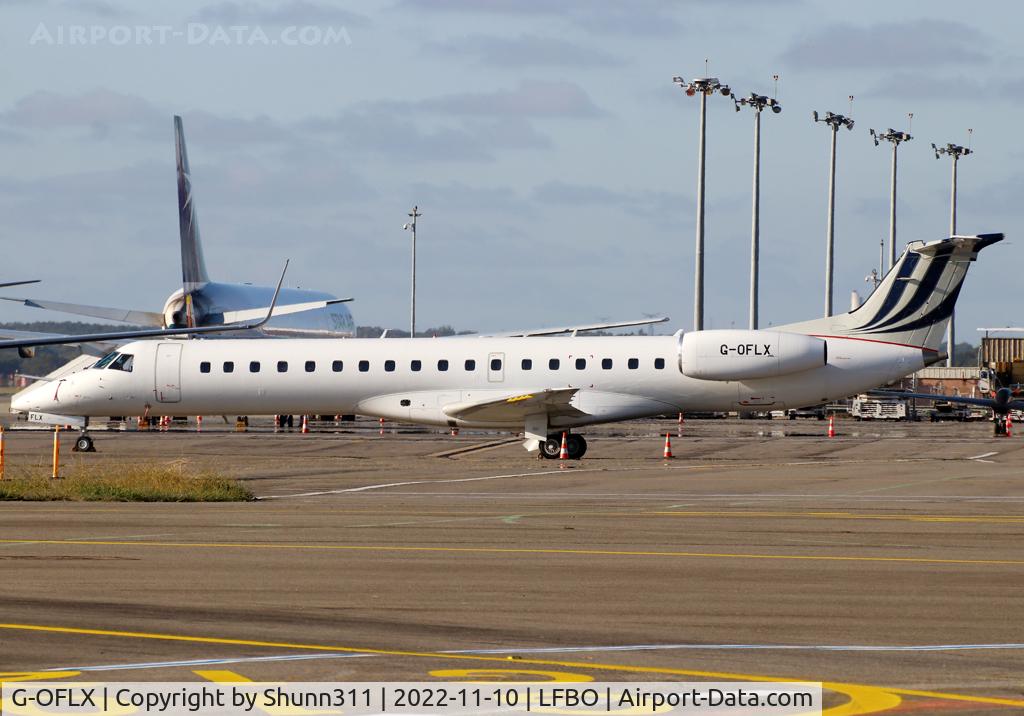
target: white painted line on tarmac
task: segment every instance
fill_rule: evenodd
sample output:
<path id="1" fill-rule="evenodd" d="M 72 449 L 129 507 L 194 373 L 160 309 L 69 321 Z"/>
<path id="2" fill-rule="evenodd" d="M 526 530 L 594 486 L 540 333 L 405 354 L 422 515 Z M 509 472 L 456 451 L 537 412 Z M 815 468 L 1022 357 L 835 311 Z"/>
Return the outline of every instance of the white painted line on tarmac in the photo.
<path id="1" fill-rule="evenodd" d="M 991 451 L 978 455 L 965 458 L 967 460 L 990 464 L 995 461 L 985 459 L 986 458 L 1000 454 L 996 451 Z"/>
<path id="2" fill-rule="evenodd" d="M 993 644 L 890 645 L 796 645 L 774 644 L 650 644 L 614 646 L 570 647 L 548 647 L 517 649 L 513 648 L 501 649 L 444 651 L 437 653 L 456 654 L 476 654 L 480 655 L 513 653 L 520 654 L 596 652 L 670 650 L 787 650 L 832 651 L 901 652 L 918 652 L 976 650 L 1024 650 L 1024 643 L 997 643 Z"/>
<path id="3" fill-rule="evenodd" d="M 342 653 L 317 653 L 315 654 L 294 654 L 254 657 L 234 657 L 135 663 L 60 667 L 46 669 L 42 671 L 79 671 L 88 672 L 185 667 L 259 662 L 292 661 L 319 659 L 359 658 L 377 656 L 376 654 Z"/>
<path id="4" fill-rule="evenodd" d="M 418 485 L 430 485 L 450 483 L 460 483 L 522 477 L 528 477 L 558 474 L 572 474 L 564 469 L 541 471 L 450 479 L 410 481 L 367 485 L 359 487 L 284 495 L 271 495 L 256 498 L 260 500 L 264 500 L 320 496 L 338 494 L 358 493 L 373 490 Z M 572 473 L 601 471 L 596 469 L 587 469 L 571 468 Z"/>
<path id="5" fill-rule="evenodd" d="M 1024 643 L 978 643 L 971 644 L 897 645 L 731 644 L 646 644 L 603 646 L 573 646 L 448 650 L 436 650 L 440 654 L 490 655 L 505 654 L 539 654 L 656 651 L 805 651 L 830 652 L 931 652 L 999 650 L 1024 650 Z M 231 657 L 118 664 L 54 667 L 42 671 L 74 671 L 89 672 L 175 668 L 229 664 L 272 662 L 282 662 L 376 657 L 381 655 L 369 653 L 315 653 L 311 654 L 292 654 L 251 657 Z"/>

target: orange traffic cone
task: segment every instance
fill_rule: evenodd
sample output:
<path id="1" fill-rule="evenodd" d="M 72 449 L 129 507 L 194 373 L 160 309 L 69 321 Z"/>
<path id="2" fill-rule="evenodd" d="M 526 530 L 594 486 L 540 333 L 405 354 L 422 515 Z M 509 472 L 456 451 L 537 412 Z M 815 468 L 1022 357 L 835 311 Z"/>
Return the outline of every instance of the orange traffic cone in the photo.
<path id="1" fill-rule="evenodd" d="M 1005 426 L 1005 437 L 1012 437 L 1012 426 L 1013 422 L 1011 414 L 1007 413 L 1006 417 Z"/>
<path id="2" fill-rule="evenodd" d="M 382 416 L 379 420 L 379 435 L 382 436 L 385 434 L 385 421 L 383 417 Z"/>
<path id="3" fill-rule="evenodd" d="M 277 432 L 280 430 L 281 424 L 281 416 L 275 413 L 274 418 L 274 431 Z"/>
<path id="4" fill-rule="evenodd" d="M 203 416 L 199 415 L 196 417 L 197 431 L 197 432 L 201 432 L 202 428 L 202 417 Z"/>
<path id="5" fill-rule="evenodd" d="M 829 415 L 828 434 L 828 438 L 834 438 L 835 436 L 834 415 Z"/>
<path id="6" fill-rule="evenodd" d="M 450 433 L 452 437 L 457 437 L 459 433 L 459 429 L 456 427 L 452 427 Z"/>
<path id="7" fill-rule="evenodd" d="M 567 460 L 569 456 L 568 454 L 567 441 L 567 433 L 563 431 L 562 436 L 559 458 L 561 460 Z"/>
<path id="8" fill-rule="evenodd" d="M 307 415 L 303 415 L 301 425 L 301 434 L 309 434 L 308 417 Z"/>
<path id="9" fill-rule="evenodd" d="M 671 446 L 670 437 L 669 433 L 666 433 L 663 455 L 663 459 L 672 459 L 673 457 Z"/>

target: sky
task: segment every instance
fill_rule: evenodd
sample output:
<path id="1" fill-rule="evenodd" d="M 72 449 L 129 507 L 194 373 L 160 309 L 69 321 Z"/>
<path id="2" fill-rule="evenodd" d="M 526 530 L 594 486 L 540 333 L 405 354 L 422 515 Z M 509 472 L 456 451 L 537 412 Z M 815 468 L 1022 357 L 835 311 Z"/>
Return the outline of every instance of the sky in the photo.
<path id="1" fill-rule="evenodd" d="M 1024 212 L 1024 149 L 1017 126 L 1024 97 L 1024 64 L 1015 35 L 1024 14 L 1015 2 L 923 3 L 720 0 L 603 2 L 598 0 L 379 0 L 372 2 L 222 0 L 134 3 L 123 0 L 0 0 L 0 208 L 5 280 L 40 278 L 44 283 L 7 294 L 157 311 L 180 284 L 172 115 L 183 115 L 207 267 L 213 280 L 274 284 L 285 258 L 292 259 L 287 284 L 356 297 L 350 306 L 358 325 L 408 325 L 410 234 L 402 229 L 412 205 L 419 205 L 417 324 L 486 331 L 666 315 L 673 319 L 658 332 L 692 329 L 699 98 L 688 98 L 671 79 L 716 75 L 741 97 L 753 91 L 777 97 L 784 111 L 762 116 L 761 221 L 761 327 L 817 317 L 823 313 L 829 129 L 812 121 L 812 110 L 851 115 L 857 124 L 838 136 L 834 305 L 844 311 L 854 289 L 865 297 L 889 231 L 890 145 L 874 146 L 868 128 L 909 131 L 914 139 L 899 148 L 897 243 L 944 238 L 949 230 L 950 159 L 936 159 L 930 144 L 968 144 L 974 152 L 959 163 L 958 234 L 1004 231 L 1008 240 L 987 250 L 970 272 L 957 309 L 959 339 L 977 340 L 976 327 L 1018 324 L 1014 275 L 1023 255 L 1014 234 Z M 748 318 L 753 113 L 716 94 L 708 99 L 705 328 L 746 327 Z M 0 321 L 67 317 L 5 303 Z"/>

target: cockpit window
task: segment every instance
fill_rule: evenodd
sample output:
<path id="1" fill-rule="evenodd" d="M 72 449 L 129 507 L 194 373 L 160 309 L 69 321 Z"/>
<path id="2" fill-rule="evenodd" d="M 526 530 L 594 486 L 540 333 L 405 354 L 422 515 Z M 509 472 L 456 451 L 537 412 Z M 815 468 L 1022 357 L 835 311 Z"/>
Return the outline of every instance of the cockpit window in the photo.
<path id="1" fill-rule="evenodd" d="M 119 354 L 115 351 L 108 354 L 104 356 L 96 363 L 91 368 L 98 369 L 103 369 L 116 358 Z"/>
<path id="2" fill-rule="evenodd" d="M 120 370 L 126 372 L 131 372 L 132 370 L 134 356 L 131 354 L 121 354 L 107 367 L 112 370 Z"/>

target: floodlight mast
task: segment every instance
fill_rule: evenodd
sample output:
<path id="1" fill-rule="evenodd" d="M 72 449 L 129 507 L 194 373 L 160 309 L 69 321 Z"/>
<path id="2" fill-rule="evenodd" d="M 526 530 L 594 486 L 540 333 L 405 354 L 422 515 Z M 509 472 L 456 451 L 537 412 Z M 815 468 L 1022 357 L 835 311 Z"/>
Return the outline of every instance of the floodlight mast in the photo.
<path id="1" fill-rule="evenodd" d="M 846 127 L 849 131 L 854 128 L 854 119 L 828 111 L 822 119 L 815 110 L 812 115 L 814 121 L 826 123 L 831 128 L 831 142 L 830 159 L 826 248 L 825 285 L 825 298 L 824 313 L 825 317 L 832 316 L 833 310 L 834 239 L 835 195 L 835 179 L 837 135 L 839 127 Z M 852 107 L 852 95 L 850 98 Z"/>
<path id="2" fill-rule="evenodd" d="M 418 211 L 418 204 L 408 214 L 412 221 L 403 225 L 403 229 L 411 231 L 411 294 L 410 317 L 410 337 L 415 339 L 416 313 L 416 241 L 417 219 L 423 214 Z"/>
<path id="3" fill-rule="evenodd" d="M 952 158 L 951 191 L 950 227 L 950 236 L 956 236 L 957 210 L 957 182 L 958 178 L 957 169 L 959 158 L 973 153 L 970 148 L 950 143 L 943 147 L 937 147 L 933 142 L 932 146 L 937 160 L 944 154 Z M 946 336 L 947 354 L 946 363 L 947 367 L 952 367 L 954 362 L 955 338 L 955 314 L 951 313 Z M 972 133 L 972 129 L 968 129 L 969 137 Z"/>
<path id="4" fill-rule="evenodd" d="M 869 130 L 876 147 L 883 141 L 892 142 L 891 179 L 890 206 L 890 231 L 888 268 L 891 269 L 895 262 L 896 250 L 896 212 L 897 190 L 897 158 L 898 148 L 901 143 L 913 139 L 908 132 L 897 131 L 890 128 L 885 133 L 877 132 L 873 129 Z"/>
<path id="5" fill-rule="evenodd" d="M 782 110 L 781 104 L 773 98 L 753 93 L 746 97 L 734 100 L 737 113 L 744 105 L 754 110 L 754 164 L 753 168 L 751 250 L 749 328 L 753 330 L 758 328 L 759 256 L 759 225 L 760 121 L 762 111 L 767 107 L 777 114 Z"/>
<path id="6" fill-rule="evenodd" d="M 703 330 L 704 298 L 704 206 L 706 115 L 706 98 L 717 91 L 729 98 L 732 94 L 731 89 L 715 77 L 697 78 L 688 81 L 676 75 L 672 80 L 689 96 L 700 94 L 700 110 L 697 200 L 695 275 L 694 319 L 693 330 Z"/>

